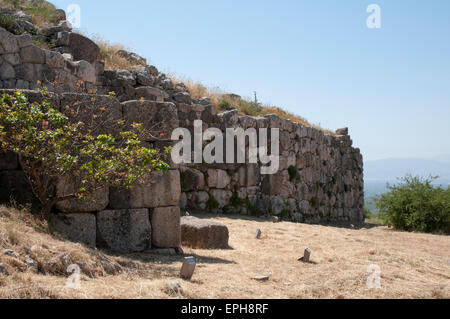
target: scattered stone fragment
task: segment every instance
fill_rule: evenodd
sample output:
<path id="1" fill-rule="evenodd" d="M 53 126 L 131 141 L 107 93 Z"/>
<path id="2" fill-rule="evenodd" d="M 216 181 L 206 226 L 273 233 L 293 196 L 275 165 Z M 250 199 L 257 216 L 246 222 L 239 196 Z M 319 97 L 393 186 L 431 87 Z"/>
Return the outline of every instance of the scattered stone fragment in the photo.
<path id="1" fill-rule="evenodd" d="M 257 281 L 264 282 L 269 280 L 271 278 L 268 276 L 255 276 L 257 277 L 253 277 L 252 279 Z"/>
<path id="2" fill-rule="evenodd" d="M 256 233 L 256 237 L 257 239 L 261 239 L 262 233 L 262 232 L 259 228 Z"/>
<path id="3" fill-rule="evenodd" d="M 311 250 L 309 248 L 306 248 L 304 254 L 304 256 L 298 260 L 306 263 L 308 263 L 310 262 Z"/>
<path id="4" fill-rule="evenodd" d="M 182 294 L 182 287 L 180 283 L 176 281 L 172 281 L 168 283 L 167 284 L 165 290 L 165 291 L 168 295 L 173 296 Z"/>
<path id="5" fill-rule="evenodd" d="M 272 217 L 272 222 L 274 223 L 278 223 L 279 221 L 279 217 L 275 216 Z"/>
<path id="6" fill-rule="evenodd" d="M 9 249 L 7 249 L 3 251 L 3 255 L 5 255 L 10 257 L 19 258 L 20 256 L 16 251 Z"/>
<path id="7" fill-rule="evenodd" d="M 36 261 L 29 256 L 26 256 L 25 261 L 26 265 L 30 268 L 34 269 L 36 272 L 38 269 L 38 265 Z"/>

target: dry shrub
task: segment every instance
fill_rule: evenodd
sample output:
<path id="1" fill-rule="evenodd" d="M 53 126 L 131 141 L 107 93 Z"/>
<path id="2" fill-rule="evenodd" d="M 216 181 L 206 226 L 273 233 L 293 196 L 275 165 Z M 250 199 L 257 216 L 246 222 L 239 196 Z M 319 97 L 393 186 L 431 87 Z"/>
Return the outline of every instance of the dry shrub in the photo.
<path id="1" fill-rule="evenodd" d="M 121 50 L 127 50 L 122 44 L 117 43 L 113 44 L 106 40 L 105 40 L 98 36 L 93 36 L 94 40 L 100 49 L 100 59 L 105 62 L 105 70 L 132 70 L 136 68 L 139 64 L 134 63 L 121 56 L 117 55 L 117 52 Z"/>

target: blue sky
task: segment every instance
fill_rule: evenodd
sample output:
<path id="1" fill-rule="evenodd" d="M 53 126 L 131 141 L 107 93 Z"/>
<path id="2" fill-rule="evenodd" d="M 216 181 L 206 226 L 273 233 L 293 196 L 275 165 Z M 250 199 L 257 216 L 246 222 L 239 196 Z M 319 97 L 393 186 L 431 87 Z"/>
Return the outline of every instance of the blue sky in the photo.
<path id="1" fill-rule="evenodd" d="M 255 90 L 261 101 L 282 107 L 326 128 L 333 129 L 348 126 L 355 145 L 360 148 L 366 160 L 399 157 L 431 158 L 450 152 L 450 1 L 362 0 L 282 0 L 276 1 L 194 0 L 190 1 L 136 0 L 125 1 L 85 0 L 50 0 L 63 10 L 73 3 L 80 5 L 82 30 L 91 35 L 97 35 L 112 42 L 119 42 L 143 56 L 162 71 L 173 73 L 244 96 L 251 96 Z M 369 4 L 377 4 L 381 7 L 382 29 L 368 29 L 366 25 L 367 14 L 366 9 Z"/>

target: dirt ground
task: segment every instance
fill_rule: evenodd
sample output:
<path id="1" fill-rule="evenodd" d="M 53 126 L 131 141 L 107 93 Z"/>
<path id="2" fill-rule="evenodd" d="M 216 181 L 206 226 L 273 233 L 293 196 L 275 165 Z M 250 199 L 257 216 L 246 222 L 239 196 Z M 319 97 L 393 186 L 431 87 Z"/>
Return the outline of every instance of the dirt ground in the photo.
<path id="1" fill-rule="evenodd" d="M 191 282 L 178 278 L 183 257 L 140 254 L 124 256 L 116 256 L 103 252 L 93 251 L 78 244 L 68 243 L 44 233 L 30 223 L 9 222 L 4 218 L 0 220 L 6 239 L 0 242 L 3 247 L 22 251 L 26 245 L 33 245 L 34 249 L 40 245 L 51 251 L 66 251 L 81 257 L 99 254 L 110 260 L 119 260 L 123 271 L 114 275 L 103 274 L 91 276 L 82 275 L 79 288 L 66 288 L 67 275 L 45 275 L 29 270 L 11 271 L 8 276 L 0 275 L 0 298 L 229 298 L 430 298 L 450 298 L 450 238 L 446 236 L 399 232 L 378 226 L 354 229 L 283 222 L 275 224 L 265 220 L 254 218 L 205 216 L 201 217 L 226 224 L 230 232 L 230 250 L 195 250 L 184 247 L 185 255 L 196 257 L 197 267 Z M 311 263 L 298 262 L 306 246 L 312 250 Z M 8 240 L 11 236 L 12 224 L 22 228 L 12 247 Z M 181 285 L 181 290 L 171 289 L 168 284 L 175 281 Z M 254 280 L 255 276 L 268 276 L 269 280 L 262 282 Z M 381 288 L 368 288 L 368 282 L 376 286 L 378 274 Z M 257 228 L 262 231 L 262 239 L 256 239 Z"/>

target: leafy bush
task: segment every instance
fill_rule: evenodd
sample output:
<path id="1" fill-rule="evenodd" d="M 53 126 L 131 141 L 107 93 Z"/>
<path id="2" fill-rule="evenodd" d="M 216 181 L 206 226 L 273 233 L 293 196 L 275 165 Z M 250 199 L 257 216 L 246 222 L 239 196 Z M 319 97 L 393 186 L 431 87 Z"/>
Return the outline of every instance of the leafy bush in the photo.
<path id="1" fill-rule="evenodd" d="M 0 98 L 0 143 L 2 150 L 18 153 L 21 165 L 29 181 L 34 193 L 41 203 L 44 213 L 48 213 L 55 204 L 64 200 L 87 197 L 96 189 L 107 186 L 121 186 L 130 187 L 134 182 L 139 180 L 146 174 L 154 170 L 167 171 L 169 167 L 165 162 L 161 161 L 159 151 L 142 147 L 139 137 L 143 130 L 141 125 L 135 123 L 131 131 L 122 131 L 117 141 L 111 134 L 92 134 L 98 129 L 90 124 L 81 122 L 74 124 L 70 122 L 68 117 L 56 110 L 46 98 L 47 92 L 43 89 L 41 103 L 30 103 L 22 92 L 16 91 L 13 95 L 5 94 Z M 54 183 L 57 178 L 72 177 L 81 183 L 73 193 L 61 197 L 55 192 Z M 102 107 L 97 111 L 104 112 Z M 92 114 L 93 119 L 98 115 Z"/>
<path id="2" fill-rule="evenodd" d="M 381 218 L 386 225 L 391 226 L 399 230 L 411 231 L 428 232 L 449 233 L 450 229 L 450 188 L 444 189 L 440 187 L 434 187 L 431 183 L 437 178 L 433 177 L 428 178 L 414 177 L 409 175 L 399 180 L 401 183 L 397 185 L 388 185 L 389 192 L 380 196 L 375 199 L 375 205 L 379 209 Z"/>
<path id="3" fill-rule="evenodd" d="M 220 110 L 225 111 L 229 111 L 234 109 L 234 108 L 230 102 L 226 100 L 222 100 L 219 104 L 219 106 Z"/>

